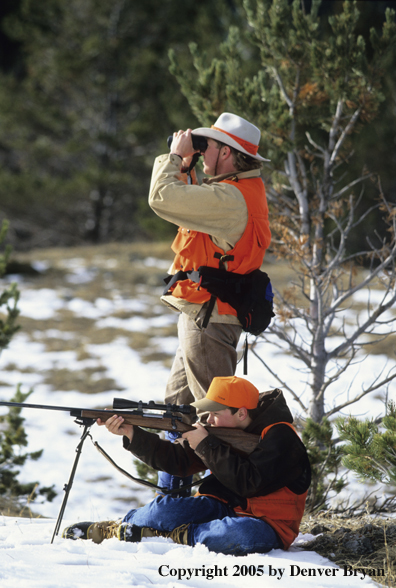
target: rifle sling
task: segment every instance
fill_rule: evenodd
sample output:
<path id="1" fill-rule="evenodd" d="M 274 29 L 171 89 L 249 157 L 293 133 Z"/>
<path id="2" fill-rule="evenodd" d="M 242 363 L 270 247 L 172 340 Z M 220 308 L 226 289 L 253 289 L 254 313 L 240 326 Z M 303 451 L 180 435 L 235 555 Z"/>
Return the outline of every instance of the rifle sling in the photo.
<path id="1" fill-rule="evenodd" d="M 201 484 L 209 478 L 214 476 L 212 474 L 194 482 L 190 484 L 182 486 L 182 488 L 178 488 L 170 489 L 164 487 L 160 487 L 146 480 L 144 480 L 135 477 L 119 466 L 97 442 L 92 440 L 93 444 L 99 452 L 104 457 L 121 473 L 133 481 L 140 484 L 151 488 L 159 491 L 164 494 L 170 494 L 179 492 L 181 490 L 185 490 Z"/>

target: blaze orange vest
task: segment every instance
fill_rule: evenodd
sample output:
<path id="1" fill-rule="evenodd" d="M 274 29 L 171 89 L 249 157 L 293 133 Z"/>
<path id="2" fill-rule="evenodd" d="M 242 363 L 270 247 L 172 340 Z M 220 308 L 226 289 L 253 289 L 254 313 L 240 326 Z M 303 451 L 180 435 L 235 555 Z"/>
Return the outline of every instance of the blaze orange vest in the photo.
<path id="1" fill-rule="evenodd" d="M 240 516 L 253 516 L 261 519 L 267 522 L 277 533 L 283 544 L 285 549 L 288 549 L 299 533 L 299 526 L 304 513 L 305 503 L 308 491 L 300 495 L 294 493 L 285 487 L 264 496 L 248 498 L 246 510 L 238 506 L 234 510 Z M 278 424 L 285 424 L 291 427 L 295 431 L 294 427 L 290 423 L 280 422 L 269 426 L 264 429 L 261 434 L 262 439 L 271 427 Z"/>
<path id="2" fill-rule="evenodd" d="M 250 179 L 228 180 L 223 180 L 223 182 L 237 187 L 243 195 L 248 211 L 248 221 L 242 236 L 232 249 L 226 252 L 214 244 L 212 240 L 208 234 L 179 227 L 178 233 L 172 245 L 172 250 L 176 253 L 173 265 L 175 273 L 180 270 L 185 272 L 198 269 L 201 265 L 217 268 L 221 267 L 222 257 L 226 255 L 227 267 L 228 271 L 245 274 L 259 268 L 262 264 L 265 252 L 270 243 L 271 237 L 268 219 L 268 208 L 263 181 L 259 178 L 248 178 Z M 202 304 L 208 301 L 212 295 L 197 283 L 187 279 L 177 282 L 171 289 L 172 295 L 194 303 Z M 228 314 L 237 315 L 236 310 L 227 303 L 217 300 L 219 314 Z"/>
<path id="3" fill-rule="evenodd" d="M 283 543 L 284 549 L 288 549 L 299 533 L 299 526 L 304 513 L 306 499 L 308 491 L 300 495 L 294 493 L 285 487 L 264 496 L 248 498 L 246 508 L 236 507 L 233 509 L 238 516 L 252 516 L 266 521 L 276 532 Z M 286 424 L 295 432 L 294 428 L 290 423 L 284 422 L 277 422 L 263 429 L 261 436 L 262 439 L 271 427 L 280 424 Z M 198 491 L 194 496 L 210 496 L 227 504 L 227 501 L 216 496 L 207 494 L 202 494 Z"/>

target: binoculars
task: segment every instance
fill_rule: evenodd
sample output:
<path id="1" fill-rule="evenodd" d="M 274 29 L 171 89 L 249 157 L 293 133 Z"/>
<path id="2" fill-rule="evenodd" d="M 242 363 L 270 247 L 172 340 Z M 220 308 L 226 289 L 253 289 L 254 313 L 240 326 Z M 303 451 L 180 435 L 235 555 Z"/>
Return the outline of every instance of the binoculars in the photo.
<path id="1" fill-rule="evenodd" d="M 208 146 L 207 140 L 206 137 L 201 136 L 197 135 L 191 135 L 192 140 L 192 144 L 195 151 L 204 152 L 205 152 Z M 168 147 L 169 149 L 171 145 L 173 140 L 173 136 L 172 135 L 168 137 L 167 142 Z"/>

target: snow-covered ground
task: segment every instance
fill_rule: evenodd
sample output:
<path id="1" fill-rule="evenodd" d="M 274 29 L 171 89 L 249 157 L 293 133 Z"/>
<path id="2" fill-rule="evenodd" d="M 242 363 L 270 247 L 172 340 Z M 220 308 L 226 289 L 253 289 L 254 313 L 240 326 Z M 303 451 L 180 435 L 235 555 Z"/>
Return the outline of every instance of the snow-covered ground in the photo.
<path id="1" fill-rule="evenodd" d="M 52 503 L 36 501 L 32 509 L 46 518 L 35 520 L 0 516 L 0 547 L 1 553 L 0 588 L 92 586 L 100 587 L 153 586 L 217 586 L 271 586 L 296 587 L 308 582 L 317 587 L 360 586 L 373 583 L 361 574 L 351 575 L 315 553 L 302 551 L 299 546 L 307 537 L 300 536 L 288 553 L 278 550 L 265 555 L 257 555 L 241 558 L 213 554 L 204 547 L 177 546 L 167 539 L 146 539 L 140 544 L 123 544 L 115 539 L 96 545 L 90 542 L 62 540 L 59 536 L 50 544 L 55 523 L 63 498 L 63 486 L 68 480 L 82 430 L 67 413 L 24 409 L 30 452 L 44 448 L 43 457 L 37 462 L 28 462 L 21 473 L 21 481 L 38 480 L 42 486 L 54 485 L 58 494 Z M 0 399 L 9 400 L 20 382 L 24 392 L 33 387 L 34 392 L 29 399 L 30 403 L 89 408 L 112 405 L 113 396 L 161 402 L 169 370 L 159 362 L 142 363 L 140 354 L 121 336 L 108 344 L 87 344 L 88 359 L 80 359 L 75 351 L 47 351 L 45 341 L 51 338 L 66 338 L 73 335 L 53 329 L 46 331 L 40 327 L 40 321 L 53 317 L 63 309 L 76 315 L 94 319 L 102 329 L 109 326 L 129 331 L 143 332 L 150 327 L 174 324 L 178 316 L 166 310 L 150 319 L 134 316 L 127 317 L 128 312 L 144 310 L 144 295 L 139 299 L 129 299 L 116 294 L 90 301 L 62 295 L 61 290 L 32 287 L 29 282 L 20 281 L 20 314 L 37 321 L 37 333 L 34 342 L 22 331 L 15 335 L 9 347 L 0 357 L 1 376 Z M 119 518 L 129 509 L 144 504 L 152 498 L 152 492 L 130 481 L 110 465 L 86 439 L 61 528 L 78 520 L 105 520 Z M 79 370 L 97 365 L 106 368 L 106 375 L 115 381 L 118 389 L 96 394 L 83 394 L 78 391 L 54 391 L 43 379 L 48 369 Z M 286 382 L 293 382 L 293 390 L 305 401 L 306 390 L 304 379 L 295 360 L 273 346 L 263 343 L 262 352 L 275 371 L 279 370 Z M 347 377 L 357 391 L 365 379 L 395 366 L 384 356 L 375 355 L 348 369 Z M 123 468 L 136 474 L 130 455 L 122 450 L 120 439 L 94 424 L 90 433 Z M 249 353 L 249 379 L 263 392 L 279 384 L 264 371 L 261 362 Z M 361 416 L 377 416 L 383 413 L 383 395 L 363 398 L 353 409 L 354 414 Z M 70 265 L 69 283 L 88 282 L 92 277 L 80 261 Z M 152 344 L 173 353 L 177 344 L 176 336 L 153 339 Z M 338 397 L 328 401 L 328 406 L 339 403 L 341 397 L 352 393 L 341 379 Z M 296 401 L 285 391 L 286 397 L 293 412 L 298 413 L 300 409 Z M 242 376 L 242 364 L 236 373 Z"/>
<path id="2" fill-rule="evenodd" d="M 97 545 L 89 541 L 72 541 L 57 539 L 50 545 L 54 521 L 19 519 L 0 517 L 0 550 L 1 554 L 0 581 L 1 588 L 84 588 L 88 586 L 97 588 L 155 587 L 175 588 L 179 586 L 190 586 L 196 588 L 212 587 L 221 588 L 231 587 L 240 588 L 265 586 L 271 588 L 298 588 L 309 584 L 316 588 L 376 586 L 371 579 L 360 574 L 354 575 L 351 571 L 338 568 L 332 563 L 316 553 L 298 550 L 298 545 L 287 552 L 275 550 L 268 554 L 237 557 L 214 554 L 201 545 L 194 547 L 176 545 L 168 538 L 145 539 L 139 544 L 125 543 L 112 539 Z"/>

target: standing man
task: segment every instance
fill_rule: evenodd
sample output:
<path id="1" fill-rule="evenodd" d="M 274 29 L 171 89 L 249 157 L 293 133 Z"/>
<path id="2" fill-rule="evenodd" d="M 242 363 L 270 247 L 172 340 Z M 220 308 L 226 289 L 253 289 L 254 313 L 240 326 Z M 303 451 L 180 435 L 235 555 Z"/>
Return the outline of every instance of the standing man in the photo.
<path id="1" fill-rule="evenodd" d="M 213 378 L 219 376 L 231 376 L 235 374 L 237 359 L 236 349 L 242 329 L 235 309 L 228 304 L 212 297 L 208 291 L 182 274 L 205 265 L 245 275 L 260 267 L 271 238 L 265 189 L 260 173 L 263 161 L 269 161 L 257 154 L 260 138 L 260 129 L 235 114 L 223 113 L 211 128 L 201 128 L 174 133 L 169 155 L 161 155 L 154 163 L 148 203 L 157 215 L 180 227 L 172 246 L 175 256 L 170 272 L 174 277 L 161 300 L 180 313 L 178 328 L 179 344 L 165 392 L 165 401 L 176 404 L 189 404 L 204 398 Z M 202 185 L 186 183 L 186 171 L 195 152 L 192 142 L 192 134 L 207 138 L 207 148 L 202 151 L 204 173 L 213 177 L 204 180 Z M 168 477 L 159 479 L 159 485 L 175 488 L 188 482 L 181 482 Z M 203 413 L 197 408 L 198 417 Z"/>

